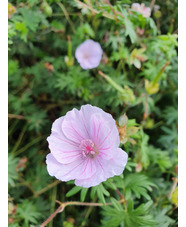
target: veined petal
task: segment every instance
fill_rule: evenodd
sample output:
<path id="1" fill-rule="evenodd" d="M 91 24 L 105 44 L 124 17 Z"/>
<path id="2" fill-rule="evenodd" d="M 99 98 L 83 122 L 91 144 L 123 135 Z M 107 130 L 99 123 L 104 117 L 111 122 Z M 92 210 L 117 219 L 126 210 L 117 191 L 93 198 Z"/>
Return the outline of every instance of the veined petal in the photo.
<path id="1" fill-rule="evenodd" d="M 47 138 L 51 152 L 57 161 L 61 163 L 69 163 L 74 161 L 79 158 L 80 158 L 81 152 L 77 143 L 75 143 L 67 138 L 64 134 L 62 130 L 62 124 L 64 120 L 64 117 L 61 117 L 54 122 L 52 126 L 52 131 L 51 135 Z"/>
<path id="2" fill-rule="evenodd" d="M 106 178 L 109 178 L 115 176 L 113 175 L 118 175 L 122 174 L 126 165 L 128 157 L 128 154 L 120 148 L 117 148 L 114 155 L 112 159 L 108 160 L 106 160 L 102 157 L 98 157 L 98 160 L 97 160 L 101 168 L 102 168 Z"/>
<path id="3" fill-rule="evenodd" d="M 46 158 L 47 168 L 48 171 L 51 176 L 55 176 L 58 179 L 62 181 L 67 181 L 72 180 L 77 178 L 82 179 L 90 178 L 94 173 L 95 173 L 96 169 L 94 165 L 90 160 L 86 159 L 87 160 L 80 159 L 68 164 L 62 164 L 57 161 L 51 153 L 49 154 L 48 154 Z"/>
<path id="4" fill-rule="evenodd" d="M 82 140 L 89 139 L 87 132 L 84 128 L 84 126 L 82 122 L 80 114 L 78 110 L 74 108 L 73 110 L 68 112 L 66 115 L 64 120 L 62 124 L 62 128 L 63 132 L 68 139 L 76 143 L 80 144 Z"/>
<path id="5" fill-rule="evenodd" d="M 92 187 L 97 185 L 104 181 L 105 181 L 109 178 L 114 176 L 115 175 L 121 175 L 124 170 L 125 166 L 127 162 L 128 157 L 127 153 L 122 150 L 123 149 L 118 148 L 115 153 L 116 153 L 113 159 L 107 160 L 106 160 L 102 158 L 98 158 L 96 163 L 96 172 L 91 178 L 85 179 L 76 179 L 75 182 L 76 185 L 79 186 L 86 188 Z"/>

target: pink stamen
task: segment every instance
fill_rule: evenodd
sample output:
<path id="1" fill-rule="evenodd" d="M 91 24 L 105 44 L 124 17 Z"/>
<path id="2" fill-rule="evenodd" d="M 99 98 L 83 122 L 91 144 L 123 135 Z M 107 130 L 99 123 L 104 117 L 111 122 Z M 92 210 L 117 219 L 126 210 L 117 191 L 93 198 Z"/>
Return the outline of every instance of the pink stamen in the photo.
<path id="1" fill-rule="evenodd" d="M 96 148 L 93 142 L 91 141 L 93 140 L 88 139 L 86 140 L 82 140 L 80 146 L 80 147 L 82 151 L 83 156 L 86 157 L 92 157 L 90 158 L 96 157 L 94 156 L 98 153 Z"/>

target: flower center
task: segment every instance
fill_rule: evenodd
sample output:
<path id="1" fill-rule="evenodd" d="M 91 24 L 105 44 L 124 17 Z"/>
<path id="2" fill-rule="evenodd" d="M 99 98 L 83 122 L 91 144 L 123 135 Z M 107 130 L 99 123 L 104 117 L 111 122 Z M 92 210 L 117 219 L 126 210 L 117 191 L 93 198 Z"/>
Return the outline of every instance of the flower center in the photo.
<path id="1" fill-rule="evenodd" d="M 84 53 L 84 59 L 88 59 L 90 55 L 88 53 Z"/>
<path id="2" fill-rule="evenodd" d="M 87 139 L 86 140 L 82 140 L 80 146 L 80 147 L 82 151 L 83 156 L 86 157 L 91 157 L 91 158 L 95 157 L 98 153 L 97 149 L 95 145 L 92 141 L 93 140 Z"/>

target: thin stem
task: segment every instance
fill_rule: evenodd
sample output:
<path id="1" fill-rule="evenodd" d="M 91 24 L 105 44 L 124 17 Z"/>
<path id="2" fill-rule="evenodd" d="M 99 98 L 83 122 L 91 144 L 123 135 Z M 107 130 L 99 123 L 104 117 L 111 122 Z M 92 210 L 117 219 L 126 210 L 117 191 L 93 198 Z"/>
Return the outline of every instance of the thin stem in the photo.
<path id="1" fill-rule="evenodd" d="M 53 213 L 55 208 L 55 204 L 57 192 L 57 187 L 56 186 L 53 188 L 51 201 L 52 201 L 51 204 L 52 202 L 51 207 L 51 213 Z M 52 219 L 48 226 L 48 227 L 52 227 L 53 225 L 53 219 Z"/>
<path id="2" fill-rule="evenodd" d="M 143 120 L 143 124 L 144 124 L 148 116 L 148 94 L 145 94 L 145 98 L 144 111 Z"/>
<path id="3" fill-rule="evenodd" d="M 42 189 L 37 193 L 36 193 L 34 197 L 37 197 L 50 189 L 54 187 L 60 183 L 61 182 L 57 180 L 52 183 L 48 185 L 44 188 Z"/>
<path id="4" fill-rule="evenodd" d="M 71 61 L 72 55 L 72 48 L 70 35 L 67 35 L 68 45 L 68 55 L 69 61 Z"/>
<path id="5" fill-rule="evenodd" d="M 95 207 L 89 206 L 87 209 L 86 213 L 85 214 L 84 219 L 80 226 L 85 226 L 86 224 L 86 222 L 89 216 L 94 208 Z M 96 196 L 93 200 L 93 202 L 96 202 L 97 198 Z"/>
<path id="6" fill-rule="evenodd" d="M 8 118 L 21 119 L 25 119 L 24 116 L 20 115 L 10 114 L 8 114 Z"/>
<path id="7" fill-rule="evenodd" d="M 170 63 L 171 62 L 166 62 L 165 64 L 158 73 L 153 81 L 154 86 L 160 79 L 162 74 L 165 70 L 165 69 Z"/>
<path id="8" fill-rule="evenodd" d="M 42 227 L 43 227 L 47 225 L 56 215 L 64 210 L 64 206 L 63 209 L 60 205 L 57 210 L 45 221 L 39 226 Z"/>
<path id="9" fill-rule="evenodd" d="M 23 147 L 14 153 L 15 156 L 18 155 L 26 150 L 33 145 L 37 143 L 42 139 L 47 136 L 40 136 L 42 137 L 38 137 L 30 142 L 30 143 L 27 144 Z"/>
<path id="10" fill-rule="evenodd" d="M 17 149 L 21 143 L 22 140 L 26 130 L 27 126 L 27 124 L 26 124 L 21 132 L 19 137 L 17 141 L 12 150 L 12 153 L 14 153 Z"/>
<path id="11" fill-rule="evenodd" d="M 118 189 L 116 189 L 116 192 L 120 198 L 120 199 L 124 199 L 124 198 Z"/>
<path id="12" fill-rule="evenodd" d="M 31 188 L 30 184 L 27 183 L 24 179 L 20 178 L 19 181 L 20 179 L 21 184 L 25 186 L 32 192 L 35 197 L 36 193 L 32 187 Z"/>
<path id="13" fill-rule="evenodd" d="M 153 8 L 156 0 L 152 0 L 150 6 L 151 12 Z"/>
<path id="14" fill-rule="evenodd" d="M 73 0 L 81 6 L 81 7 L 86 8 L 97 14 L 101 13 L 99 11 L 94 9 L 90 6 L 78 0 Z M 113 20 L 116 20 L 114 19 L 116 18 L 111 15 L 105 12 L 103 12 L 102 16 L 103 14 L 103 16 Z"/>
<path id="15" fill-rule="evenodd" d="M 125 90 L 119 85 L 113 81 L 110 77 L 106 75 L 102 72 L 99 70 L 98 69 L 98 73 L 104 78 L 118 91 L 122 93 L 124 93 Z"/>
<path id="16" fill-rule="evenodd" d="M 73 31 L 74 33 L 75 31 L 74 26 L 72 22 L 66 9 L 62 3 L 60 2 L 57 3 L 63 12 L 72 29 Z"/>
<path id="17" fill-rule="evenodd" d="M 118 22 L 117 14 L 116 13 L 109 1 L 110 0 L 105 0 L 107 4 L 113 13 L 117 22 Z"/>
<path id="18" fill-rule="evenodd" d="M 60 205 L 54 213 L 45 221 L 39 226 L 42 227 L 43 227 L 47 225 L 57 214 L 58 213 L 62 212 L 65 208 L 67 206 L 75 205 L 76 206 L 90 206 L 95 207 L 100 206 L 98 207 L 112 205 L 112 203 L 105 203 L 107 204 L 100 203 L 96 203 L 84 202 L 80 202 L 76 201 L 66 202 L 62 203 L 62 202 L 56 200 L 57 203 L 60 204 Z M 119 203 L 123 203 L 124 201 L 124 199 L 118 201 Z"/>
<path id="19" fill-rule="evenodd" d="M 11 136 L 13 133 L 19 121 L 17 119 L 13 122 L 15 123 L 12 123 L 11 127 L 10 125 L 10 130 L 8 132 L 8 136 Z"/>
<path id="20" fill-rule="evenodd" d="M 169 196 L 170 199 L 172 195 L 172 194 L 174 191 L 177 185 L 178 181 L 178 179 L 177 178 L 173 178 L 174 182 L 170 193 Z"/>

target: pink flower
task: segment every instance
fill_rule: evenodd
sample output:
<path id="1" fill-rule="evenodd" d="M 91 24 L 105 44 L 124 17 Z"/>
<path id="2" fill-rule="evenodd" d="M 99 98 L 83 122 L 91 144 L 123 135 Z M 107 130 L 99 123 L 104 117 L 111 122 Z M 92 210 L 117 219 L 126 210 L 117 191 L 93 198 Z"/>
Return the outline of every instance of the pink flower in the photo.
<path id="1" fill-rule="evenodd" d="M 151 13 L 151 8 L 145 6 L 143 2 L 141 5 L 138 3 L 133 3 L 132 5 L 132 9 L 137 12 L 140 13 L 145 17 L 150 17 Z"/>
<path id="2" fill-rule="evenodd" d="M 53 176 L 62 181 L 75 180 L 75 185 L 87 188 L 97 185 L 111 177 L 122 174 L 126 165 L 128 156 L 126 152 L 119 148 L 120 141 L 119 138 L 119 134 L 114 120 L 111 115 L 105 112 L 100 108 L 89 105 L 83 105 L 79 111 L 75 108 L 64 116 L 59 118 L 53 123 L 51 135 L 47 139 L 49 143 L 50 153 L 46 156 L 47 169 L 50 175 Z"/>
<path id="3" fill-rule="evenodd" d="M 86 40 L 76 49 L 75 56 L 80 65 L 83 69 L 89 69 L 96 68 L 100 63 L 102 57 L 102 53 L 103 53 L 102 49 L 99 43 L 92 40 Z"/>

